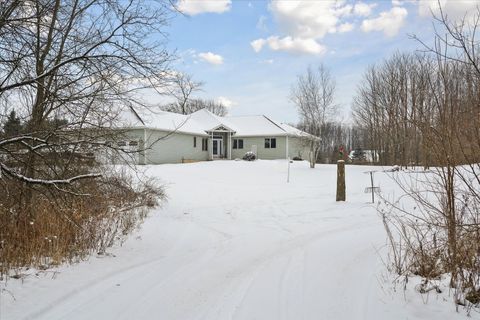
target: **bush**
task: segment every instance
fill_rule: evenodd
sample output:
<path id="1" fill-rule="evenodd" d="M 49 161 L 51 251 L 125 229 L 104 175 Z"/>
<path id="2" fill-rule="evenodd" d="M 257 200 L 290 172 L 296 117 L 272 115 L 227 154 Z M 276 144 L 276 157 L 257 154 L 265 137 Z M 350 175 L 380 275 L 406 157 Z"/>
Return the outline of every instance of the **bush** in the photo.
<path id="1" fill-rule="evenodd" d="M 294 156 L 292 160 L 297 161 L 303 161 L 303 159 L 301 157 L 297 156 L 295 156 L 295 158 Z"/>
<path id="2" fill-rule="evenodd" d="M 253 161 L 256 160 L 256 154 L 250 151 L 248 152 L 243 156 L 243 160 L 249 161 Z"/>
<path id="3" fill-rule="evenodd" d="M 17 273 L 23 268 L 33 267 L 39 269 L 45 269 L 53 265 L 76 262 L 94 253 L 104 254 L 108 247 L 125 239 L 127 235 L 142 223 L 150 207 L 156 206 L 165 198 L 163 190 L 152 181 L 146 182 L 137 182 L 123 172 L 106 172 L 100 179 L 88 179 L 76 182 L 75 193 L 62 190 L 42 188 L 38 186 L 32 190 L 31 201 L 26 200 L 27 188 L 22 182 L 11 179 L 3 179 L 0 185 L 0 192 L 8 195 L 0 198 L 0 277 Z"/>

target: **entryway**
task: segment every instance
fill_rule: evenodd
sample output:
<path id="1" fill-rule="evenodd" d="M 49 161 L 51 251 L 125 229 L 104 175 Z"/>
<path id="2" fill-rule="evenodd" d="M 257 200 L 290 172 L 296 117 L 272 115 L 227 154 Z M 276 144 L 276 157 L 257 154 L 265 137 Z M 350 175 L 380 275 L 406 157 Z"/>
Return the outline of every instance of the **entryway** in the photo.
<path id="1" fill-rule="evenodd" d="M 223 137 L 221 136 L 214 136 L 212 141 L 213 143 L 213 149 L 212 147 L 213 157 L 215 158 L 219 158 L 223 157 Z"/>

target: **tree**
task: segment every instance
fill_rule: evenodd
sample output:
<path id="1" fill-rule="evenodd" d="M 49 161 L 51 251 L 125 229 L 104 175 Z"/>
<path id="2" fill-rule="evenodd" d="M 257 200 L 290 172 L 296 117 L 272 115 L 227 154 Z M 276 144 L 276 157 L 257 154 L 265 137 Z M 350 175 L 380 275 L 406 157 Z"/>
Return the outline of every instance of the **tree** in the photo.
<path id="1" fill-rule="evenodd" d="M 3 133 L 6 138 L 16 136 L 20 134 L 22 130 L 22 126 L 20 118 L 17 116 L 14 110 L 12 110 L 9 114 L 3 127 Z"/>
<path id="2" fill-rule="evenodd" d="M 165 111 L 183 114 L 184 111 L 186 115 L 197 111 L 202 109 L 206 109 L 216 115 L 221 116 L 225 116 L 228 114 L 228 110 L 226 106 L 221 103 L 211 99 L 189 99 L 186 104 L 182 107 L 176 102 L 171 103 L 164 106 L 161 108 Z"/>
<path id="3" fill-rule="evenodd" d="M 140 209 L 149 203 L 155 204 L 154 197 L 162 195 L 161 190 L 153 185 L 131 183 L 125 176 L 97 163 L 93 155 L 109 149 L 128 157 L 124 150 L 106 142 L 120 139 L 126 133 L 114 129 L 119 113 L 150 107 L 142 98 L 146 90 L 164 92 L 167 82 L 168 66 L 172 57 L 166 48 L 165 28 L 170 17 L 171 3 L 165 0 L 21 0 L 5 0 L 0 4 L 0 106 L 12 106 L 23 115 L 25 125 L 22 131 L 0 139 L 0 174 L 2 193 L 9 195 L 0 199 L 0 237 L 10 246 L 3 249 L 0 262 L 2 270 L 10 264 L 6 257 L 28 252 L 18 263 L 28 263 L 44 255 L 51 257 L 53 252 L 28 251 L 24 248 L 34 248 L 35 239 L 29 238 L 42 236 L 39 232 L 34 234 L 23 228 L 32 220 L 40 221 L 44 215 L 45 230 L 57 230 L 60 234 L 68 228 L 71 238 L 63 237 L 65 251 L 59 255 L 71 259 L 77 254 L 103 247 L 107 243 L 101 234 L 110 234 L 113 238 L 129 232 L 144 215 Z M 79 250 L 73 252 L 68 249 L 73 247 Z"/>
<path id="4" fill-rule="evenodd" d="M 39 153 L 31 151 L 40 149 L 61 150 L 67 143 L 74 149 L 80 144 L 92 143 L 97 149 L 98 142 L 107 132 L 115 111 L 146 106 L 140 95 L 147 88 L 159 90 L 165 87 L 165 75 L 170 56 L 165 49 L 163 36 L 160 31 L 167 23 L 169 2 L 155 1 L 130 1 L 72 0 L 67 1 L 49 0 L 45 1 L 6 1 L 8 10 L 3 11 L 0 44 L 0 101 L 5 104 L 16 105 L 26 116 L 26 133 L 22 138 L 0 142 L 1 147 L 21 143 L 30 150 L 27 159 L 23 159 L 23 172 L 13 171 L 3 164 L 2 169 L 5 174 L 18 178 L 22 177 L 49 179 L 52 172 L 42 172 L 42 166 L 35 167 Z M 54 118 L 68 119 L 68 126 L 52 127 L 46 124 Z M 62 146 L 58 147 L 50 142 L 62 140 Z M 156 39 L 151 38 L 151 34 L 158 34 Z M 68 175 L 68 169 L 61 174 Z M 86 127 L 91 129 L 87 134 Z"/>
<path id="5" fill-rule="evenodd" d="M 169 94 L 174 97 L 176 101 L 162 108 L 167 111 L 172 112 L 183 114 L 188 114 L 192 112 L 191 109 L 192 105 L 190 104 L 191 100 L 191 95 L 195 92 L 199 91 L 203 85 L 203 82 L 198 82 L 193 79 L 192 75 L 184 73 L 176 72 L 173 76 L 171 80 L 171 84 L 168 90 Z"/>
<path id="6" fill-rule="evenodd" d="M 332 119 L 337 109 L 334 99 L 336 84 L 329 70 L 322 64 L 316 70 L 311 67 L 308 67 L 305 74 L 299 75 L 296 83 L 291 90 L 291 99 L 297 107 L 300 117 L 300 125 L 304 131 L 312 135 L 304 139 L 304 142 L 310 149 L 309 159 L 311 168 L 314 168 L 319 153 L 322 145 L 322 130 L 328 121 Z"/>
<path id="7" fill-rule="evenodd" d="M 478 65 L 478 54 L 480 47 L 476 31 L 480 22 L 480 7 L 476 11 L 473 19 L 449 20 L 440 7 L 440 15 L 433 17 L 436 22 L 434 44 L 430 46 L 419 40 L 425 50 L 424 54 L 398 53 L 367 70 L 354 101 L 354 115 L 358 126 L 365 129 L 371 147 L 377 150 L 382 164 L 422 164 L 426 170 L 414 172 L 410 175 L 392 175 L 393 180 L 405 191 L 401 199 L 383 199 L 380 209 L 391 245 L 392 265 L 398 274 L 406 276 L 413 274 L 420 275 L 426 279 L 425 283 L 446 273 L 454 290 L 455 303 L 465 305 L 478 304 L 480 271 L 478 267 L 480 248 L 480 124 L 479 112 L 480 98 L 480 73 Z M 405 203 L 413 204 L 410 208 Z"/>

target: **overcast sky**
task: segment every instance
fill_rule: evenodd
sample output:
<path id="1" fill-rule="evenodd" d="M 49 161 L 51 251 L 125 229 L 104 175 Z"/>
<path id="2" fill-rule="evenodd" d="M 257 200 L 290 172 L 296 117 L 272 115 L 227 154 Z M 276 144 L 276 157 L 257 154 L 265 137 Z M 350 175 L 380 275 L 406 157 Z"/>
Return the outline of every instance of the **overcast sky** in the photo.
<path id="1" fill-rule="evenodd" d="M 322 62 L 329 67 L 337 82 L 337 101 L 342 107 L 341 117 L 348 119 L 350 115 L 350 104 L 363 73 L 368 66 L 378 62 L 396 51 L 411 51 L 421 48 L 420 44 L 410 37 L 414 34 L 431 43 L 433 32 L 431 10 L 436 10 L 438 0 L 428 1 L 372 1 L 278 0 L 274 1 L 260 0 L 179 0 L 178 7 L 185 13 L 173 19 L 169 31 L 171 48 L 176 49 L 180 58 L 176 66 L 179 70 L 192 74 L 196 80 L 205 82 L 204 91 L 196 95 L 218 99 L 229 105 L 231 115 L 245 115 L 264 114 L 281 121 L 297 122 L 296 108 L 289 100 L 289 92 L 298 75 L 310 65 L 315 66 Z M 449 17 L 459 17 L 472 10 L 480 2 L 471 0 L 440 0 Z"/>

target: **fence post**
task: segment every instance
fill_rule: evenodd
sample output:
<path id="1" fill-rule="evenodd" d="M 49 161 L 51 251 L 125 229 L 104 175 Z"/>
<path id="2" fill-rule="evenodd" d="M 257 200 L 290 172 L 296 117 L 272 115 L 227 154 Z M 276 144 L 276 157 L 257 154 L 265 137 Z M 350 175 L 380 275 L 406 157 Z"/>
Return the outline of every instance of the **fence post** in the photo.
<path id="1" fill-rule="evenodd" d="M 336 197 L 336 201 L 344 201 L 346 200 L 346 196 L 345 175 L 345 164 L 344 160 L 338 160 L 337 163 L 337 186 Z"/>

